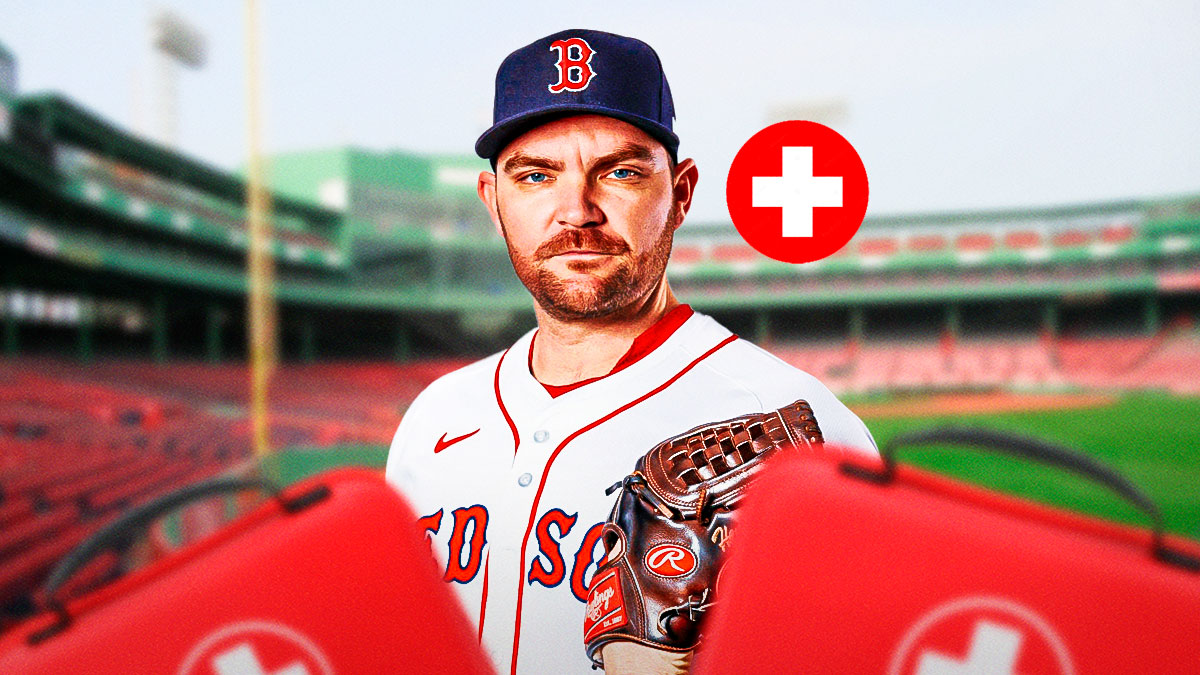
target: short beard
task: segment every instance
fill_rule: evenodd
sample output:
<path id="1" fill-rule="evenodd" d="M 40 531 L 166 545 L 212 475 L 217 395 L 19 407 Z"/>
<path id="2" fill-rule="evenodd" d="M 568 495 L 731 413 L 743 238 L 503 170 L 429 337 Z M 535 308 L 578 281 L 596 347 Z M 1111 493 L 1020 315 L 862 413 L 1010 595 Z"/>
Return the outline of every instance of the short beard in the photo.
<path id="1" fill-rule="evenodd" d="M 554 319 L 565 322 L 599 319 L 617 314 L 648 294 L 662 281 L 672 248 L 677 207 L 673 205 L 664 223 L 661 236 L 647 252 L 635 258 L 630 258 L 628 245 L 622 240 L 609 236 L 597 228 L 588 227 L 565 230 L 539 246 L 532 257 L 523 257 L 510 245 L 502 216 L 501 225 L 515 273 L 540 307 Z M 622 256 L 616 268 L 606 276 L 589 276 L 587 281 L 566 281 L 542 265 L 556 253 L 574 248 L 583 248 Z"/>

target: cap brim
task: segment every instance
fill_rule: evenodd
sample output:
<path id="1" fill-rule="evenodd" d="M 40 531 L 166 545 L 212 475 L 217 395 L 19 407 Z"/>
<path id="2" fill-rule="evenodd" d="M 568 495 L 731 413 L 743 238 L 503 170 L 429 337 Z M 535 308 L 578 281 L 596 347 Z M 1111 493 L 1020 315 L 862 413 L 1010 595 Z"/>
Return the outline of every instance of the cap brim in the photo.
<path id="1" fill-rule="evenodd" d="M 522 134 L 536 127 L 559 118 L 582 114 L 594 114 L 606 116 L 630 123 L 644 131 L 664 145 L 671 157 L 675 160 L 679 143 L 679 139 L 670 129 L 654 120 L 598 105 L 579 104 L 559 106 L 525 113 L 505 120 L 493 126 L 481 135 L 474 146 L 477 155 L 485 159 L 494 160 L 508 144 Z"/>

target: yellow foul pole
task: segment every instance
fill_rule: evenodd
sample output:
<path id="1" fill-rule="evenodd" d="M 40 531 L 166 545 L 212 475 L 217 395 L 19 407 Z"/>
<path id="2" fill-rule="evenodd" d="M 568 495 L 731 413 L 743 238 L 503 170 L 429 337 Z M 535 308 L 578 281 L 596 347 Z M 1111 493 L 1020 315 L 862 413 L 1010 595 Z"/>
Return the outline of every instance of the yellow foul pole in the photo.
<path id="1" fill-rule="evenodd" d="M 271 253 L 270 196 L 265 184 L 264 165 L 261 150 L 260 111 L 260 75 L 258 33 L 258 9 L 256 0 L 245 0 L 246 46 L 246 90 L 249 155 L 248 159 L 247 210 L 249 223 L 248 271 L 249 275 L 248 322 L 248 347 L 251 369 L 251 383 L 250 412 L 255 456 L 261 458 L 269 453 L 268 385 L 276 364 L 276 311 L 274 301 L 274 263 Z"/>

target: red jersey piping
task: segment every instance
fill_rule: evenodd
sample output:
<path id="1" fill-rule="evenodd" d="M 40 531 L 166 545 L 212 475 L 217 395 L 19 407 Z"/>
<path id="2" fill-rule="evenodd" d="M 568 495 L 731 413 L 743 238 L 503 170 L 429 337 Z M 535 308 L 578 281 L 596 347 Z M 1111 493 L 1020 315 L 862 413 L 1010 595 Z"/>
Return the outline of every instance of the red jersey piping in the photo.
<path id="1" fill-rule="evenodd" d="M 494 391 L 497 404 L 512 433 L 514 442 L 514 456 L 518 449 L 520 440 L 518 431 L 504 404 L 500 391 L 499 379 L 502 363 L 509 350 L 507 348 L 499 359 L 494 376 Z M 488 585 L 488 573 L 490 558 L 490 551 L 485 559 L 482 598 L 479 617 L 478 638 L 481 643 L 486 612 Z"/>
<path id="2" fill-rule="evenodd" d="M 511 657 L 510 672 L 515 675 L 519 650 L 524 584 L 524 572 L 526 565 L 526 551 L 531 533 L 534 527 L 538 507 L 548 476 L 549 471 L 558 455 L 572 440 L 629 409 L 641 403 L 664 390 L 701 362 L 725 346 L 738 339 L 737 335 L 730 335 L 694 360 L 669 379 L 654 389 L 577 430 L 565 438 L 553 451 L 542 474 L 531 510 L 528 524 L 521 545 L 521 560 L 518 590 L 515 627 Z"/>
<path id="3" fill-rule="evenodd" d="M 478 627 L 478 642 L 482 643 L 483 627 L 486 614 L 486 609 L 488 597 L 488 581 L 489 577 L 488 573 L 490 560 L 490 549 L 485 558 L 484 569 L 482 592 L 482 597 L 479 616 Z"/>
<path id="4" fill-rule="evenodd" d="M 494 378 L 494 391 L 497 404 L 512 433 L 514 441 L 514 456 L 520 444 L 519 433 L 513 420 L 507 410 L 503 402 L 500 390 L 500 372 L 502 364 L 511 347 L 501 355 L 496 368 Z"/>
<path id="5" fill-rule="evenodd" d="M 566 385 L 553 385 L 541 383 L 551 397 L 555 398 L 570 391 L 612 375 L 632 365 L 651 353 L 660 346 L 684 324 L 695 313 L 689 305 L 681 304 L 670 310 L 637 337 L 611 370 L 606 374 L 582 380 Z M 529 372 L 533 374 L 532 359 L 537 334 L 536 331 L 531 339 L 528 358 Z"/>

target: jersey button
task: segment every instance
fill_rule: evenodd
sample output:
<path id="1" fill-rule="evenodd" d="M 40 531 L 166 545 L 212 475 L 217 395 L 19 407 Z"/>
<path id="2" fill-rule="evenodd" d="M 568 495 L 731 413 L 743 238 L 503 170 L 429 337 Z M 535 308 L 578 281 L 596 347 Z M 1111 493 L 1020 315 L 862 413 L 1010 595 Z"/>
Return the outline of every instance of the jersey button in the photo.
<path id="1" fill-rule="evenodd" d="M 540 443 L 545 442 L 549 437 L 548 431 L 544 430 L 538 430 L 534 432 L 533 438 L 535 442 Z"/>
<path id="2" fill-rule="evenodd" d="M 518 484 L 523 487 L 529 486 L 531 484 L 533 476 L 529 473 L 522 473 L 518 478 Z"/>

